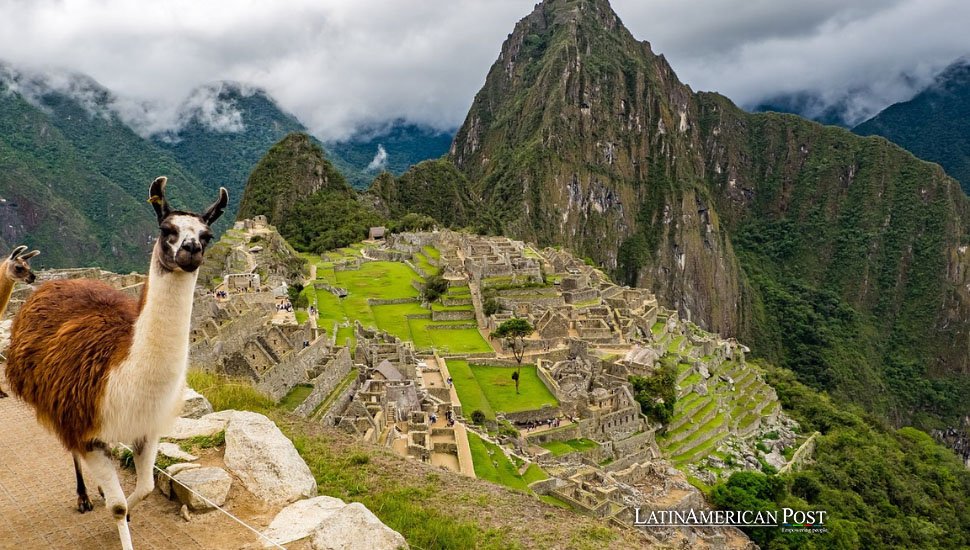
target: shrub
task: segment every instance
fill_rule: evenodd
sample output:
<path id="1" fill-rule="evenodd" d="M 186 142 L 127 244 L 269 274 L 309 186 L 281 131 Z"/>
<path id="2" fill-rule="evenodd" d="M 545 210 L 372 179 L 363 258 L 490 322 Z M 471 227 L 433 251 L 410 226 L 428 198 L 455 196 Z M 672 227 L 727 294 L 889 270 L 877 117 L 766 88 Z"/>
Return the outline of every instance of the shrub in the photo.
<path id="1" fill-rule="evenodd" d="M 471 413 L 471 421 L 475 424 L 483 425 L 486 420 L 485 413 L 482 411 L 477 409 Z"/>
<path id="2" fill-rule="evenodd" d="M 432 302 L 436 300 L 448 290 L 448 281 L 439 275 L 432 275 L 426 279 L 425 286 L 422 296 L 428 302 Z"/>
<path id="3" fill-rule="evenodd" d="M 489 316 L 497 313 L 500 309 L 500 305 L 498 301 L 493 297 L 489 297 L 484 301 L 483 306 L 483 312 L 485 316 Z"/>

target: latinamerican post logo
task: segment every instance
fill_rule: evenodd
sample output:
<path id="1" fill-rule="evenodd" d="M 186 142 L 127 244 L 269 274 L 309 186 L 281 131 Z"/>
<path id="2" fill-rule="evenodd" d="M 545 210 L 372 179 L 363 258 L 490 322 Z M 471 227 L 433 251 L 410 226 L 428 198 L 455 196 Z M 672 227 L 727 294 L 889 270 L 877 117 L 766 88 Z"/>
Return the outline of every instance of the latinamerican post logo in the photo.
<path id="1" fill-rule="evenodd" d="M 797 510 L 790 508 L 783 508 L 779 510 L 646 510 L 635 508 L 634 525 L 638 527 L 713 527 L 780 528 L 784 532 L 826 533 L 827 529 L 824 524 L 828 511 L 822 510 Z"/>

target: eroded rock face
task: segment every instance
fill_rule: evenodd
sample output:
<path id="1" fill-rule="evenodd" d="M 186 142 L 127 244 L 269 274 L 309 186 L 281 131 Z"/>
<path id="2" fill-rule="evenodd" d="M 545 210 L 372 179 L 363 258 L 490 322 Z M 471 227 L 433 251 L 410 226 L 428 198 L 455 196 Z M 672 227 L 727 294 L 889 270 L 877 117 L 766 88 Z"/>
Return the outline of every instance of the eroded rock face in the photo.
<path id="1" fill-rule="evenodd" d="M 179 501 L 188 506 L 190 510 L 198 512 L 214 509 L 213 504 L 220 506 L 224 504 L 232 483 L 232 479 L 225 470 L 217 467 L 185 469 L 174 476 L 175 481 L 172 485 L 172 489 Z M 202 495 L 205 499 L 198 496 Z"/>
<path id="2" fill-rule="evenodd" d="M 341 508 L 334 513 L 311 534 L 311 546 L 312 550 L 393 550 L 410 548 L 402 535 L 386 526 L 361 503 L 352 503 Z"/>
<path id="3" fill-rule="evenodd" d="M 290 440 L 286 438 L 275 424 L 262 414 L 235 411 L 229 414 L 225 433 L 226 445 L 224 461 L 227 468 L 234 473 L 253 495 L 271 504 L 286 504 L 302 498 L 314 497 L 317 492 L 316 482 L 309 468 L 300 456 Z"/>

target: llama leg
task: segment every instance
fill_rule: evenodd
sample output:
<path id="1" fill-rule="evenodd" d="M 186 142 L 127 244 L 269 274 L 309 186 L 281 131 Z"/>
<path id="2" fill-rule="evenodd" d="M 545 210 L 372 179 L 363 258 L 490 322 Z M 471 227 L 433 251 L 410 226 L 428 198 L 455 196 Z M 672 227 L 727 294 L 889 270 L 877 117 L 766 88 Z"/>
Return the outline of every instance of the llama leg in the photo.
<path id="1" fill-rule="evenodd" d="M 79 462 L 80 458 L 76 451 L 73 455 L 73 460 L 76 474 L 77 492 L 77 509 L 79 513 L 84 513 L 93 510 L 93 506 L 88 496 L 85 484 Z"/>
<path id="2" fill-rule="evenodd" d="M 123 550 L 133 550 L 131 538 L 127 520 L 127 506 L 125 498 L 117 473 L 114 460 L 105 444 L 99 441 L 95 441 L 88 444 L 88 451 L 82 455 L 88 471 L 104 491 L 107 508 L 115 519 Z"/>
<path id="3" fill-rule="evenodd" d="M 132 493 L 128 496 L 127 505 L 129 512 L 140 502 L 154 490 L 154 473 L 153 468 L 155 463 L 158 447 L 158 436 L 149 438 L 141 438 L 135 441 L 132 448 L 137 477 L 136 487 Z"/>

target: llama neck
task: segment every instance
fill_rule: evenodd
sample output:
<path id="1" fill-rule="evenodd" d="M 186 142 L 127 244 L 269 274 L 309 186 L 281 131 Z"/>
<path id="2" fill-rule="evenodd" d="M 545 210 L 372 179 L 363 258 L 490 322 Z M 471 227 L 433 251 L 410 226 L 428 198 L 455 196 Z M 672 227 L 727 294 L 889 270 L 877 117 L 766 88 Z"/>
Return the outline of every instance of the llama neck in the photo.
<path id="1" fill-rule="evenodd" d="M 169 272 L 163 269 L 153 255 L 152 264 L 144 293 L 142 306 L 135 325 L 130 357 L 134 359 L 133 364 L 136 368 L 152 371 L 162 379 L 181 375 L 186 368 L 193 298 L 198 272 Z"/>
<path id="2" fill-rule="evenodd" d="M 6 276 L 7 270 L 7 260 L 4 260 L 0 265 L 0 317 L 4 313 L 8 305 L 15 283 L 15 282 Z"/>

